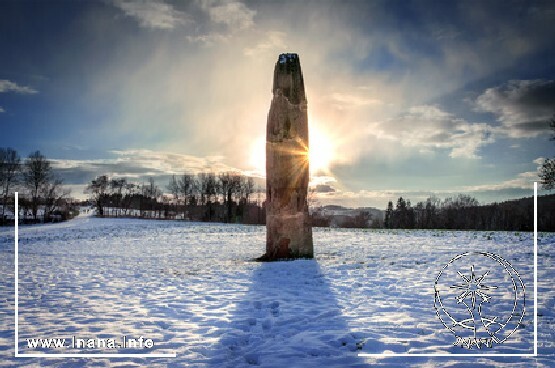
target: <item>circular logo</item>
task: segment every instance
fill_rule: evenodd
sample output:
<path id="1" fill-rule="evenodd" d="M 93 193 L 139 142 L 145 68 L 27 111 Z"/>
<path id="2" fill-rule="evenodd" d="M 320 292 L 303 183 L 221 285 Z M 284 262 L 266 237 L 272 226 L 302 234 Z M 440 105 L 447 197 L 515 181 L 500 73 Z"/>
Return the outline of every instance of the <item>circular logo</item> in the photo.
<path id="1" fill-rule="evenodd" d="M 469 349 L 487 347 L 492 347 L 493 343 L 502 344 L 510 335 L 516 331 L 525 314 L 525 288 L 520 276 L 510 263 L 498 255 L 492 253 L 478 252 L 468 252 L 455 257 L 448 262 L 440 272 L 435 281 L 435 301 L 434 306 L 438 316 L 443 325 L 455 335 L 456 341 L 452 344 Z"/>

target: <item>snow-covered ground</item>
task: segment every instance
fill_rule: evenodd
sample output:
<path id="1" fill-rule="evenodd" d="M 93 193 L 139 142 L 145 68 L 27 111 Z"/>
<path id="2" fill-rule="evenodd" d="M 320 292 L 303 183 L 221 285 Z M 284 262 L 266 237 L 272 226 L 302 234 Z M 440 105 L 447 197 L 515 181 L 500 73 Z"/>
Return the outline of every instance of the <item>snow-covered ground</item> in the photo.
<path id="1" fill-rule="evenodd" d="M 470 351 L 451 345 L 456 338 L 441 323 L 434 308 L 434 282 L 441 269 L 457 254 L 472 251 L 496 253 L 505 258 L 519 273 L 526 288 L 526 314 L 516 332 L 503 343 L 471 353 L 533 353 L 533 242 L 531 233 L 428 231 L 314 229 L 315 260 L 263 263 L 252 261 L 265 250 L 265 228 L 257 226 L 221 225 L 133 219 L 100 219 L 83 216 L 69 222 L 49 225 L 20 227 L 19 352 L 71 353 L 76 352 L 177 353 L 177 358 L 128 359 L 42 358 L 14 358 L 14 247 L 13 228 L 0 229 L 0 272 L 3 278 L 0 293 L 0 366 L 127 367 L 153 366 L 190 367 L 280 367 L 415 366 L 424 367 L 447 366 L 456 367 L 493 366 L 546 367 L 555 367 L 555 269 L 553 263 L 555 252 L 555 234 L 539 234 L 539 358 L 506 357 L 360 357 L 358 353 L 464 353 Z M 28 349 L 26 338 L 114 338 L 119 341 L 123 335 L 153 339 L 154 348 L 141 350 L 127 349 L 114 350 Z"/>

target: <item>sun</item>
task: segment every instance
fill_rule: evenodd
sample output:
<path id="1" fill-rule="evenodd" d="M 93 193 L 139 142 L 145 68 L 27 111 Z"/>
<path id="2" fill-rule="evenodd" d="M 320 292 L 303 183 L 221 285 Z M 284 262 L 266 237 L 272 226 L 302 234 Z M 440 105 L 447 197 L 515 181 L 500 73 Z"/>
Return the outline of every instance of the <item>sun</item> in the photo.
<path id="1" fill-rule="evenodd" d="M 309 131 L 309 150 L 308 154 L 309 162 L 310 174 L 314 175 L 318 173 L 328 173 L 330 170 L 330 165 L 334 158 L 334 154 L 335 150 L 332 139 L 322 130 L 315 126 L 310 126 Z M 249 166 L 256 172 L 262 175 L 265 175 L 266 154 L 266 142 L 265 137 L 259 137 L 252 142 L 249 157 Z"/>

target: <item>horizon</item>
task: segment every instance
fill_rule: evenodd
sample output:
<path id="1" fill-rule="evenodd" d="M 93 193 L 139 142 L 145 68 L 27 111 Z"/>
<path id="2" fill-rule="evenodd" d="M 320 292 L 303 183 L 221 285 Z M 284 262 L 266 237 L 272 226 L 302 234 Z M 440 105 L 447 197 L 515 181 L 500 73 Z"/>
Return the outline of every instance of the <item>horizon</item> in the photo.
<path id="1" fill-rule="evenodd" d="M 273 3 L 252 1 L 175 2 L 165 1 L 140 2 L 115 0 L 103 2 L 1 2 L 0 7 L 0 46 L 7 57 L 0 59 L 0 147 L 14 147 L 22 158 L 39 149 L 53 164 L 74 198 L 86 198 L 83 189 L 95 177 L 103 174 L 140 181 L 152 176 L 164 191 L 170 175 L 206 171 L 237 171 L 263 180 L 265 173 L 265 134 L 274 65 L 280 53 L 299 53 L 308 102 L 311 182 L 322 205 L 383 208 L 401 196 L 417 203 L 434 194 L 443 199 L 459 193 L 469 194 L 483 204 L 531 196 L 541 160 L 554 156 L 548 121 L 555 112 L 555 47 L 551 41 L 554 37 L 555 4 L 544 2 L 506 5 L 502 2 L 304 2 Z"/>

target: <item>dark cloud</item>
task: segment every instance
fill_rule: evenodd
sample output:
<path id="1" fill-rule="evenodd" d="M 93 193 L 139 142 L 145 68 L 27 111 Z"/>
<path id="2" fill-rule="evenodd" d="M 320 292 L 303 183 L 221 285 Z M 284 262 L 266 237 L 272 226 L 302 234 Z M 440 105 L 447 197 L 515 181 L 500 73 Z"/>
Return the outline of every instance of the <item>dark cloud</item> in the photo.
<path id="1" fill-rule="evenodd" d="M 314 189 L 316 193 L 331 193 L 335 192 L 335 189 L 331 186 L 327 184 L 317 184 Z"/>
<path id="2" fill-rule="evenodd" d="M 555 112 L 555 80 L 535 79 L 537 80 L 512 80 L 502 85 L 495 87 L 486 89 L 476 100 L 477 110 L 494 113 L 497 117 L 497 119 L 502 125 L 502 131 L 513 138 L 534 137 L 539 135 L 549 129 L 548 120 L 552 117 Z"/>
<path id="3" fill-rule="evenodd" d="M 517 131 L 524 132 L 532 132 L 530 133 L 534 134 L 537 132 L 544 132 L 549 129 L 549 122 L 545 120 L 541 119 L 543 120 L 529 121 L 515 124 L 512 128 L 513 129 Z"/>

